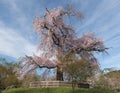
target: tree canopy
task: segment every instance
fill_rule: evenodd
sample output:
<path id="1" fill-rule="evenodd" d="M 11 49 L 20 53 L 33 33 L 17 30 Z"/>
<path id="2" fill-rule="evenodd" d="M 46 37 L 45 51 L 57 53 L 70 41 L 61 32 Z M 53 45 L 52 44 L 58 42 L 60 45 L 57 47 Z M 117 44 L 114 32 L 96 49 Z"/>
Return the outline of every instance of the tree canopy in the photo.
<path id="1" fill-rule="evenodd" d="M 53 68 L 60 67 L 61 64 L 65 64 L 59 60 L 58 59 L 57 57 L 61 55 L 62 56 L 64 56 L 71 52 L 75 55 L 78 55 L 80 59 L 81 58 L 86 58 L 90 65 L 97 65 L 98 69 L 99 68 L 99 64 L 98 64 L 97 60 L 94 55 L 95 52 L 102 52 L 106 51 L 107 48 L 104 46 L 104 43 L 102 39 L 96 37 L 95 34 L 91 33 L 86 33 L 82 36 L 79 37 L 76 32 L 74 27 L 66 23 L 65 19 L 68 17 L 72 16 L 78 18 L 83 19 L 83 16 L 81 12 L 79 11 L 75 11 L 71 6 L 67 6 L 67 8 L 63 9 L 63 7 L 59 7 L 54 9 L 47 9 L 46 7 L 46 10 L 45 14 L 41 17 L 36 17 L 34 21 L 34 26 L 36 30 L 35 30 L 38 34 L 40 37 L 40 41 L 38 47 L 39 50 L 44 52 L 43 53 L 43 54 L 39 56 L 35 55 L 31 56 L 26 56 L 22 58 L 22 63 L 23 61 L 24 65 L 22 69 L 23 74 L 21 75 L 23 76 L 29 72 L 34 70 L 37 68 L 46 68 L 50 69 Z"/>
<path id="2" fill-rule="evenodd" d="M 4 89 L 8 88 L 12 86 L 13 87 L 19 87 L 21 83 L 20 82 L 18 79 L 17 74 L 17 69 L 16 71 L 17 65 L 17 63 L 9 62 L 5 59 L 4 58 L 0 58 L 0 89 Z"/>

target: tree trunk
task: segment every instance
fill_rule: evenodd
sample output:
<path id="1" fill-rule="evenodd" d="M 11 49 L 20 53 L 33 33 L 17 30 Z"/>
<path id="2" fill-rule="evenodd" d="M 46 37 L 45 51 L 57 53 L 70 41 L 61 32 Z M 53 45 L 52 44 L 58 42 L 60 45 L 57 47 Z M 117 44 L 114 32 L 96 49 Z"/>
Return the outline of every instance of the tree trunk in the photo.
<path id="1" fill-rule="evenodd" d="M 73 81 L 72 82 L 72 93 L 74 93 L 75 89 L 75 85 Z"/>
<path id="2" fill-rule="evenodd" d="M 63 73 L 61 68 L 59 67 L 57 67 L 56 80 L 63 81 Z"/>

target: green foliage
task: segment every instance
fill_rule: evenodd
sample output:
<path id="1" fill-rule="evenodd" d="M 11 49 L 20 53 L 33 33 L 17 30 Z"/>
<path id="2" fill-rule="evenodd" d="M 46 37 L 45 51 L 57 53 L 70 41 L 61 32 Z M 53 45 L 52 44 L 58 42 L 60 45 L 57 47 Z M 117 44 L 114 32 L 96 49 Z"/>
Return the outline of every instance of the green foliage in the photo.
<path id="1" fill-rule="evenodd" d="M 38 80 L 37 76 L 33 75 L 29 75 L 29 73 L 22 81 L 22 87 L 27 88 L 29 87 L 30 82 L 33 82 Z"/>
<path id="2" fill-rule="evenodd" d="M 78 57 L 73 51 L 69 52 L 67 55 L 63 56 L 58 56 L 58 58 L 62 63 L 63 61 L 62 69 L 65 74 L 66 74 L 67 78 L 67 80 L 71 81 L 72 83 L 72 87 L 73 93 L 74 93 L 75 87 L 75 85 L 79 83 L 83 83 L 84 82 L 85 83 L 88 77 L 92 76 L 94 74 L 95 66 L 91 66 L 87 60 L 83 58 Z"/>
<path id="3" fill-rule="evenodd" d="M 109 89 L 109 85 L 107 79 L 104 75 L 101 75 L 99 78 L 99 79 L 96 83 L 95 87 L 104 88 Z"/>
<path id="4" fill-rule="evenodd" d="M 59 56 L 58 59 L 63 62 L 62 68 L 63 72 L 67 74 L 68 76 L 68 80 L 74 81 L 85 82 L 87 78 L 93 75 L 95 70 L 96 70 L 95 67 L 96 66 L 91 66 L 87 60 L 86 59 L 77 57 L 74 53 L 75 52 L 70 51 L 72 52 L 70 52 L 65 56 Z"/>
<path id="5" fill-rule="evenodd" d="M 15 69 L 16 67 L 15 68 L 16 64 L 15 63 L 11 63 L 6 61 L 4 58 L 0 58 L 0 63 L 1 61 L 0 68 L 0 89 L 4 89 L 8 88 L 12 86 L 13 87 L 19 87 L 21 83 L 20 82 L 17 78 Z"/>
<path id="6" fill-rule="evenodd" d="M 120 90 L 120 70 L 113 70 L 115 71 L 111 71 L 105 74 L 104 76 L 107 78 L 110 89 L 111 88 L 114 90 Z"/>
<path id="7" fill-rule="evenodd" d="M 112 91 L 113 93 L 112 88 L 110 88 L 109 81 L 109 77 L 108 79 L 104 73 L 102 73 L 98 76 L 98 80 L 95 82 L 94 86 L 90 91 L 90 93 L 112 93 Z M 112 82 L 111 81 L 111 83 L 112 83 Z"/>
<path id="8" fill-rule="evenodd" d="M 108 89 L 115 90 L 115 91 L 120 90 L 120 82 L 119 84 L 120 80 L 120 70 L 112 70 L 114 71 L 110 71 L 106 73 L 107 72 L 102 71 L 102 73 L 97 77 L 98 79 L 97 81 L 93 80 L 95 81 L 94 87 L 104 88 Z"/>
<path id="9" fill-rule="evenodd" d="M 90 83 L 93 88 L 92 91 L 96 93 L 99 93 L 94 91 L 98 91 L 102 93 L 109 93 L 110 90 L 116 91 L 120 91 L 120 82 L 119 84 L 120 80 L 120 70 L 114 70 L 108 69 L 110 70 L 106 69 L 109 70 L 104 72 L 104 70 L 100 72 L 102 73 L 98 73 L 100 74 L 95 76 L 96 77 L 91 77 L 91 79 L 89 83 Z M 104 91 L 108 90 L 108 92 L 106 92 Z M 104 92 L 102 92 L 103 90 Z"/>

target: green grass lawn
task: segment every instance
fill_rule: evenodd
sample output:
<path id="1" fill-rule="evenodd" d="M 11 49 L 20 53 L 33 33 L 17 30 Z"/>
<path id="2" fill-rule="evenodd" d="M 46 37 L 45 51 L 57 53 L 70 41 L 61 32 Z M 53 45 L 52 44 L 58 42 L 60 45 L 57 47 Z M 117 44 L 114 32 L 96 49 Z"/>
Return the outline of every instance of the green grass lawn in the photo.
<path id="1" fill-rule="evenodd" d="M 69 87 L 58 87 L 54 88 L 19 88 L 7 90 L 2 91 L 2 93 L 72 93 L 72 89 Z M 84 89 L 76 88 L 75 91 L 75 93 L 90 93 L 90 90 L 88 89 Z M 120 93 L 120 92 L 119 91 L 119 93 Z"/>
<path id="2" fill-rule="evenodd" d="M 2 93 L 72 93 L 72 89 L 69 87 L 55 87 L 57 88 L 53 87 L 55 88 L 19 88 L 7 90 L 2 91 Z M 77 89 L 79 88 L 75 89 L 75 93 L 88 93 L 88 90 L 86 89 Z"/>

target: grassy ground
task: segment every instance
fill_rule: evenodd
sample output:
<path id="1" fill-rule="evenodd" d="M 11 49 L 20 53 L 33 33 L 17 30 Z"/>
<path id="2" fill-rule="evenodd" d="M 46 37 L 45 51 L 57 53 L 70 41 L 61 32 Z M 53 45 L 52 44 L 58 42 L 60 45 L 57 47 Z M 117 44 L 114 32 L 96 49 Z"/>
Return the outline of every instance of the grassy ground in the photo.
<path id="1" fill-rule="evenodd" d="M 72 93 L 72 89 L 67 87 L 59 87 L 55 88 L 21 88 L 6 90 L 5 90 L 1 93 Z M 75 89 L 75 93 L 88 93 L 88 90 L 86 89 Z"/>
<path id="2" fill-rule="evenodd" d="M 1 93 L 72 93 L 72 89 L 71 88 L 63 87 L 58 87 L 56 88 L 19 88 L 7 90 L 5 90 Z M 87 89 L 81 89 L 77 88 L 76 90 L 75 88 L 75 93 L 89 93 L 91 92 Z M 120 92 L 119 91 L 119 93 L 120 93 Z"/>

